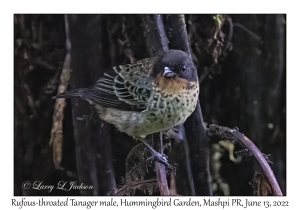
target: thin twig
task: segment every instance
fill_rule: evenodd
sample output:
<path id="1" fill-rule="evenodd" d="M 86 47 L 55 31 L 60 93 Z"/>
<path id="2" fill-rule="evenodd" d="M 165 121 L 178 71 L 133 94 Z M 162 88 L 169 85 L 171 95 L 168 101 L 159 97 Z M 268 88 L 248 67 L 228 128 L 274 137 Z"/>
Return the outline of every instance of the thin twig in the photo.
<path id="1" fill-rule="evenodd" d="M 233 23 L 233 26 L 241 28 L 243 30 L 251 36 L 258 41 L 262 41 L 262 39 L 257 35 L 251 31 L 241 24 L 237 23 Z"/>

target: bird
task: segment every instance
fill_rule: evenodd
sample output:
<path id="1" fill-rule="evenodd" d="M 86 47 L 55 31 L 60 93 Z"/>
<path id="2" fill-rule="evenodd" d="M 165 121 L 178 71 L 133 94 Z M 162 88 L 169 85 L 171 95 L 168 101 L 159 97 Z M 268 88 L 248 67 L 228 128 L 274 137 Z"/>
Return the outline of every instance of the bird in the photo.
<path id="1" fill-rule="evenodd" d="M 145 140 L 146 136 L 173 128 L 173 127 L 183 123 L 192 113 L 195 110 L 199 94 L 199 85 L 198 81 L 197 70 L 190 56 L 186 52 L 179 50 L 167 50 L 158 56 L 140 60 L 130 64 L 115 66 L 112 71 L 107 71 L 94 85 L 88 88 L 83 88 L 67 91 L 56 96 L 56 98 L 72 98 L 76 97 L 87 101 L 96 108 L 98 114 L 101 119 L 115 126 L 118 130 L 127 134 L 137 140 L 141 141 L 149 148 L 152 155 L 152 160 L 155 159 L 162 163 L 168 165 L 166 155 L 156 152 Z"/>

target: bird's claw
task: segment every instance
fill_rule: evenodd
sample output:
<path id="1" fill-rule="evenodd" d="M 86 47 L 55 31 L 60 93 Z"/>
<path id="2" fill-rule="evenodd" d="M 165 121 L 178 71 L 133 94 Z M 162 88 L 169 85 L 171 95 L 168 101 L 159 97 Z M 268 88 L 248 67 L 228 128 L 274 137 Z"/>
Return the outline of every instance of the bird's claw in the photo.
<path id="1" fill-rule="evenodd" d="M 157 161 L 163 164 L 168 168 L 170 167 L 169 163 L 168 162 L 168 158 L 165 154 L 161 154 L 155 151 L 151 157 L 150 157 L 146 160 L 147 164 L 150 164 L 152 162 Z"/>

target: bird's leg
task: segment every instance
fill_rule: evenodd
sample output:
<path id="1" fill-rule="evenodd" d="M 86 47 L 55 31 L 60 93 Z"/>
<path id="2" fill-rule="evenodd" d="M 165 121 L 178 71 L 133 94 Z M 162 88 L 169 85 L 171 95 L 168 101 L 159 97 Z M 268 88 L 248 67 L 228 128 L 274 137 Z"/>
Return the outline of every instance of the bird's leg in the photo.
<path id="1" fill-rule="evenodd" d="M 140 140 L 150 151 L 152 155 L 152 156 L 145 161 L 148 163 L 152 161 L 156 161 L 155 160 L 166 165 L 167 169 L 168 168 L 171 166 L 168 163 L 168 157 L 164 154 L 162 154 L 154 150 L 145 140 L 141 138 L 137 138 L 137 140 Z"/>

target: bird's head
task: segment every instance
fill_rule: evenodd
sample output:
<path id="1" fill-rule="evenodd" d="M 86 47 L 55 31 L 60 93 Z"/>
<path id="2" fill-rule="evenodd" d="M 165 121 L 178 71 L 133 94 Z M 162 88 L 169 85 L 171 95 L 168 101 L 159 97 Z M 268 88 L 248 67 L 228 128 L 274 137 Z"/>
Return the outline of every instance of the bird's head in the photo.
<path id="1" fill-rule="evenodd" d="M 162 75 L 159 75 L 166 78 L 174 79 L 178 78 L 177 77 L 185 79 L 189 81 L 197 81 L 197 71 L 195 66 L 190 56 L 186 53 L 182 51 L 178 50 L 168 50 L 163 53 L 159 62 L 158 65 L 157 73 Z"/>

